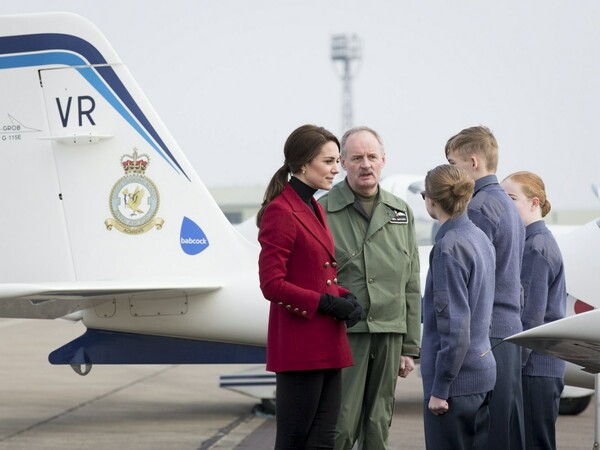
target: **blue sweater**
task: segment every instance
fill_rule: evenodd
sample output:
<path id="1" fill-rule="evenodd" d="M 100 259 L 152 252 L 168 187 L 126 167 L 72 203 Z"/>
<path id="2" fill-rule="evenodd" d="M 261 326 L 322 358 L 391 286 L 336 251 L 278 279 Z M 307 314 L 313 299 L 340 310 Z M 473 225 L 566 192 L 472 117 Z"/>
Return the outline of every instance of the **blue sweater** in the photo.
<path id="1" fill-rule="evenodd" d="M 483 393 L 493 390 L 496 380 L 496 363 L 492 352 L 482 355 L 490 349 L 489 331 L 494 295 L 494 274 L 495 264 L 494 249 L 487 237 L 464 214 L 458 218 L 446 221 L 439 230 L 431 253 L 423 300 L 423 332 L 421 358 L 421 369 L 425 400 L 432 395 L 444 399 L 455 396 Z"/>
<path id="2" fill-rule="evenodd" d="M 494 174 L 480 178 L 475 184 L 475 193 L 467 208 L 469 217 L 488 237 L 494 246 L 496 253 L 495 291 L 490 338 L 503 338 L 522 331 L 521 317 L 522 297 L 520 278 L 525 235 L 525 227 L 513 202 L 498 183 L 497 178 Z"/>
<path id="3" fill-rule="evenodd" d="M 567 296 L 562 256 L 558 246 L 553 236 L 542 219 L 527 226 L 521 280 L 524 292 L 524 308 L 522 317 L 523 329 L 526 330 L 565 317 Z M 563 378 L 565 369 L 565 362 L 557 358 L 525 349 L 523 375 Z"/>

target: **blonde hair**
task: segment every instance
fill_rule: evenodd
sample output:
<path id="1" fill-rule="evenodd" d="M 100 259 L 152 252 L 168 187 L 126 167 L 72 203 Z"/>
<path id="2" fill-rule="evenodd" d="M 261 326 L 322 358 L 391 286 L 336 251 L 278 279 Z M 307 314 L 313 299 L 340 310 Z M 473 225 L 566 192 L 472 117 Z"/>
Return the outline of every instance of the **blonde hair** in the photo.
<path id="1" fill-rule="evenodd" d="M 438 204 L 445 213 L 449 214 L 451 218 L 455 218 L 464 213 L 473 194 L 475 182 L 464 169 L 449 164 L 445 164 L 436 167 L 428 172 L 425 181 L 425 195 Z"/>
<path id="2" fill-rule="evenodd" d="M 445 154 L 447 158 L 450 152 L 455 152 L 464 159 L 468 158 L 470 155 L 475 154 L 484 160 L 486 165 L 486 169 L 496 173 L 498 161 L 498 144 L 493 134 L 490 129 L 484 126 L 477 126 L 464 129 L 447 141 L 445 148 Z"/>
<path id="3" fill-rule="evenodd" d="M 551 211 L 551 205 L 547 197 L 543 180 L 539 176 L 534 173 L 526 171 L 518 171 L 506 177 L 505 180 L 509 179 L 520 185 L 525 196 L 529 199 L 538 198 L 541 210 L 542 217 L 545 217 Z"/>

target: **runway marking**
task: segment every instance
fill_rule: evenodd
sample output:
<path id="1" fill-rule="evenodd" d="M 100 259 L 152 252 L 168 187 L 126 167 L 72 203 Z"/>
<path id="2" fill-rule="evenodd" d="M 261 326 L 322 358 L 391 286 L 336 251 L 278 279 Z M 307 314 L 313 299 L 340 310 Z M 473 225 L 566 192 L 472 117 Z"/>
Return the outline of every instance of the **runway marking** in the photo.
<path id="1" fill-rule="evenodd" d="M 111 395 L 149 379 L 162 374 L 179 366 L 177 365 L 172 365 L 133 381 L 125 385 L 121 386 L 89 400 L 81 403 L 62 412 L 39 422 L 2 438 L 0 438 L 0 442 L 6 441 L 14 437 L 22 434 L 67 415 L 74 411 L 94 403 Z"/>
<path id="2" fill-rule="evenodd" d="M 198 450 L 209 450 L 223 438 L 236 428 L 241 425 L 253 418 L 255 414 L 249 413 L 238 418 L 229 424 L 224 427 L 220 428 L 213 436 L 203 442 L 202 443 Z"/>

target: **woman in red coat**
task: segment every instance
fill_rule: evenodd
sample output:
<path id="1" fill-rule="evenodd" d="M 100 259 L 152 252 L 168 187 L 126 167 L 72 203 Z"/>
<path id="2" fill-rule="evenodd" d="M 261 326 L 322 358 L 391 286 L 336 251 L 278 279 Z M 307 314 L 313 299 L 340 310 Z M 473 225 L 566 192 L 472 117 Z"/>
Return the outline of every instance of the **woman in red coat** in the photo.
<path id="1" fill-rule="evenodd" d="M 337 284 L 334 243 L 321 206 L 312 197 L 318 189 L 329 190 L 338 171 L 339 142 L 333 134 L 323 128 L 312 125 L 303 125 L 291 133 L 284 146 L 285 163 L 273 176 L 265 193 L 263 205 L 257 216 L 261 249 L 259 260 L 260 287 L 265 298 L 271 301 L 267 345 L 267 370 L 275 372 L 277 385 L 276 412 L 277 428 L 276 449 L 322 449 L 334 447 L 335 426 L 340 405 L 342 368 L 352 365 L 352 358 L 346 334 L 346 326 L 353 326 L 360 319 L 362 309 L 351 293 Z"/>

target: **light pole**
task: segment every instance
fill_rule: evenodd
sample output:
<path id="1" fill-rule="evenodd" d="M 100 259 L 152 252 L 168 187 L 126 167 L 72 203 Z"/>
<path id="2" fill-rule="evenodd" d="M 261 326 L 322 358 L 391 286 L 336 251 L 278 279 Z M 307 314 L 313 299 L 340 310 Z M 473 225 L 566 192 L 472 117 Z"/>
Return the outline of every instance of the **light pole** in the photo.
<path id="1" fill-rule="evenodd" d="M 353 126 L 352 90 L 352 61 L 360 61 L 361 57 L 361 45 L 360 40 L 356 34 L 351 35 L 333 35 L 331 42 L 331 59 L 334 64 L 339 61 L 343 66 L 343 71 L 341 76 L 343 83 L 342 114 L 342 133 Z"/>

